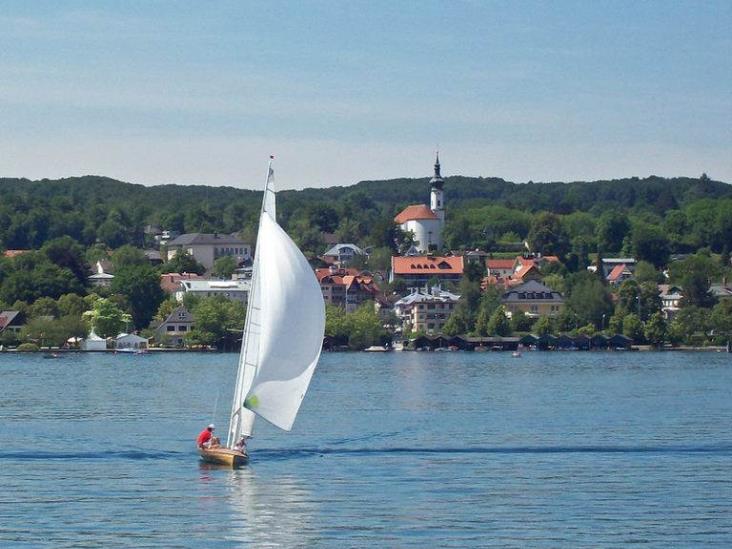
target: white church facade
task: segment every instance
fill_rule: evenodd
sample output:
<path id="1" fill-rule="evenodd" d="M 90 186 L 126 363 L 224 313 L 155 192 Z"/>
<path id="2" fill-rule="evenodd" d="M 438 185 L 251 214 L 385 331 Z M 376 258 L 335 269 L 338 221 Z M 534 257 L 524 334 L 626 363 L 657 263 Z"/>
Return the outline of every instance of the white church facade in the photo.
<path id="1" fill-rule="evenodd" d="M 434 175 L 430 181 L 430 207 L 423 204 L 409 205 L 393 219 L 403 231 L 413 232 L 415 241 L 414 246 L 418 252 L 423 253 L 442 250 L 443 244 L 442 236 L 445 222 L 444 181 L 440 173 L 440 165 L 438 155 L 434 167 Z"/>

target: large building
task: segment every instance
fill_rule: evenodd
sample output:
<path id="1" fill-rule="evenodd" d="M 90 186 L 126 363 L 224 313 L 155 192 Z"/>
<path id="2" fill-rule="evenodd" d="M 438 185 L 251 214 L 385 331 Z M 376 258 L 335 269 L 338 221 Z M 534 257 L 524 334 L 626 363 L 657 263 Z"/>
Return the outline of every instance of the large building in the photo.
<path id="1" fill-rule="evenodd" d="M 507 312 L 507 316 L 511 316 L 515 313 L 522 311 L 530 318 L 536 318 L 542 316 L 557 316 L 562 310 L 564 303 L 564 299 L 561 294 L 536 280 L 531 280 L 514 287 L 504 293 L 501 300 Z"/>
<path id="2" fill-rule="evenodd" d="M 392 256 L 391 261 L 391 281 L 402 280 L 410 286 L 421 287 L 426 286 L 432 279 L 441 282 L 459 282 L 464 272 L 464 256 Z"/>
<path id="3" fill-rule="evenodd" d="M 443 290 L 439 287 L 434 287 L 430 290 L 412 288 L 409 294 L 393 304 L 395 313 L 402 322 L 403 329 L 423 332 L 428 334 L 441 333 L 444 326 L 461 296 Z"/>
<path id="4" fill-rule="evenodd" d="M 226 256 L 233 256 L 239 261 L 247 261 L 251 255 L 251 246 L 236 236 L 224 234 L 189 233 L 181 235 L 167 243 L 167 261 L 171 260 L 179 251 L 185 251 L 208 270 L 212 269 L 216 259 Z"/>
<path id="5" fill-rule="evenodd" d="M 440 173 L 440 165 L 438 155 L 434 167 L 434 175 L 430 181 L 430 207 L 423 204 L 417 204 L 408 206 L 393 219 L 403 231 L 413 233 L 415 242 L 414 246 L 417 251 L 423 253 L 442 249 L 443 245 L 442 235 L 445 223 L 445 208 L 443 188 L 444 181 Z"/>
<path id="6" fill-rule="evenodd" d="M 371 274 L 351 268 L 340 268 L 332 267 L 316 269 L 315 274 L 320 285 L 324 300 L 328 304 L 342 307 L 348 312 L 352 312 L 363 302 L 377 299 L 379 290 Z"/>
<path id="7" fill-rule="evenodd" d="M 246 303 L 251 289 L 251 280 L 219 280 L 197 279 L 184 279 L 180 281 L 179 288 L 175 295 L 177 301 L 182 302 L 185 294 L 194 295 L 200 297 L 211 297 L 222 296 L 228 299 Z"/>

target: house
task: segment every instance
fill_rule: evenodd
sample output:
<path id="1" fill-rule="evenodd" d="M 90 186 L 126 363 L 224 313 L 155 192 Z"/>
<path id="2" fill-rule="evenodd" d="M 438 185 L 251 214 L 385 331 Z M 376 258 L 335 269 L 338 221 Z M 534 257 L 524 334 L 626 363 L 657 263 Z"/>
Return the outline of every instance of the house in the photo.
<path id="1" fill-rule="evenodd" d="M 391 258 L 391 281 L 402 280 L 410 286 L 417 287 L 424 287 L 433 279 L 443 282 L 459 282 L 464 272 L 464 258 L 460 256 L 424 256 L 396 256 Z"/>
<path id="2" fill-rule="evenodd" d="M 666 320 L 672 320 L 675 315 L 680 309 L 680 303 L 683 296 L 681 289 L 677 286 L 666 284 L 659 284 L 658 287 L 662 313 Z"/>
<path id="3" fill-rule="evenodd" d="M 17 334 L 20 330 L 22 326 L 21 322 L 22 318 L 19 311 L 6 310 L 1 312 L 0 313 L 0 334 L 6 331 L 15 333 Z"/>
<path id="4" fill-rule="evenodd" d="M 521 256 L 517 256 L 513 259 L 490 259 L 486 260 L 487 276 L 482 280 L 481 286 L 484 291 L 488 286 L 497 286 L 505 288 L 516 286 L 530 280 L 541 280 L 543 276 L 540 269 L 547 264 L 558 262 L 559 258 L 555 256 L 532 255 L 527 257 Z"/>
<path id="5" fill-rule="evenodd" d="M 609 284 L 614 285 L 620 285 L 624 281 L 633 278 L 633 271 L 626 263 L 621 263 L 614 266 L 610 272 L 606 277 Z"/>
<path id="6" fill-rule="evenodd" d="M 225 280 L 191 279 L 181 281 L 175 295 L 177 301 L 182 302 L 185 294 L 189 294 L 201 297 L 208 297 L 223 296 L 228 299 L 246 303 L 251 287 L 251 280 Z"/>
<path id="7" fill-rule="evenodd" d="M 212 269 L 216 259 L 226 256 L 234 256 L 239 262 L 249 259 L 251 255 L 251 246 L 235 235 L 198 233 L 183 234 L 167 243 L 167 260 L 171 260 L 179 251 L 185 251 L 208 270 Z"/>
<path id="8" fill-rule="evenodd" d="M 120 333 L 115 339 L 115 350 L 140 350 L 147 349 L 148 345 L 148 340 L 135 334 Z"/>
<path id="9" fill-rule="evenodd" d="M 559 314 L 564 304 L 564 299 L 561 294 L 536 280 L 531 280 L 511 288 L 503 294 L 501 300 L 507 312 L 507 316 L 511 316 L 517 312 L 522 311 L 528 316 L 534 318 L 541 316 L 555 316 Z"/>
<path id="10" fill-rule="evenodd" d="M 434 174 L 430 182 L 430 207 L 423 204 L 409 205 L 396 216 L 394 220 L 404 232 L 410 232 L 414 235 L 415 247 L 419 252 L 424 253 L 434 250 L 440 250 L 443 245 L 442 235 L 445 223 L 445 207 L 443 189 L 444 181 L 440 173 L 440 165 L 438 155 L 434 167 Z"/>
<path id="11" fill-rule="evenodd" d="M 178 347 L 184 346 L 186 334 L 194 329 L 195 324 L 193 315 L 182 305 L 171 312 L 158 326 L 155 331 L 156 335 L 156 341 L 168 343 Z"/>
<path id="12" fill-rule="evenodd" d="M 724 279 L 719 283 L 713 283 L 710 285 L 709 292 L 716 298 L 720 300 L 729 299 L 732 295 L 732 287 L 728 284 L 726 279 Z"/>
<path id="13" fill-rule="evenodd" d="M 111 268 L 111 263 L 107 260 L 97 260 L 95 267 L 95 273 L 87 277 L 89 284 L 94 287 L 110 287 L 115 276 L 110 272 Z"/>
<path id="14" fill-rule="evenodd" d="M 157 250 L 144 250 L 144 254 L 149 263 L 153 266 L 157 266 L 163 264 L 163 259 L 161 253 Z"/>
<path id="15" fill-rule="evenodd" d="M 86 351 L 107 351 L 107 341 L 99 336 L 95 332 L 93 328 L 89 335 L 82 341 L 80 346 L 81 350 Z"/>
<path id="16" fill-rule="evenodd" d="M 163 231 L 159 234 L 154 235 L 154 239 L 156 243 L 160 244 L 162 246 L 167 246 L 169 242 L 179 236 L 181 234 L 177 231 L 173 230 L 161 230 Z"/>
<path id="17" fill-rule="evenodd" d="M 376 300 L 379 290 L 373 276 L 366 271 L 359 271 L 353 268 L 341 269 L 332 266 L 327 268 L 315 269 L 315 275 L 320 285 L 324 300 L 328 304 L 344 307 L 347 312 L 353 312 L 362 302 L 370 300 Z"/>
<path id="18" fill-rule="evenodd" d="M 514 271 L 514 267 L 516 260 L 515 258 L 503 259 L 495 259 L 491 258 L 486 260 L 487 275 L 505 279 L 511 277 Z"/>
<path id="19" fill-rule="evenodd" d="M 403 330 L 421 331 L 429 334 L 440 333 L 459 300 L 460 296 L 441 289 L 438 285 L 430 290 L 411 288 L 409 294 L 397 301 L 394 305 L 395 314 L 402 322 Z"/>
<path id="20" fill-rule="evenodd" d="M 618 267 L 622 265 L 624 270 L 630 271 L 631 275 L 635 272 L 635 266 L 637 261 L 631 257 L 602 257 L 602 276 L 609 281 L 610 274 Z M 597 265 L 591 265 L 586 269 L 589 271 L 597 272 Z"/>
<path id="21" fill-rule="evenodd" d="M 322 258 L 326 263 L 335 265 L 338 267 L 346 267 L 353 263 L 354 258 L 359 256 L 364 257 L 366 256 L 366 252 L 354 244 L 350 243 L 341 243 L 333 246 L 323 254 Z"/>
<path id="22" fill-rule="evenodd" d="M 489 255 L 489 253 L 476 248 L 475 250 L 470 250 L 463 252 L 459 252 L 452 255 L 463 255 L 466 264 L 475 263 L 482 263 L 486 261 Z"/>
<path id="23" fill-rule="evenodd" d="M 161 289 L 168 294 L 173 294 L 179 290 L 181 281 L 186 280 L 201 280 L 204 278 L 199 275 L 194 273 L 166 273 L 160 275 L 161 280 L 160 283 Z"/>

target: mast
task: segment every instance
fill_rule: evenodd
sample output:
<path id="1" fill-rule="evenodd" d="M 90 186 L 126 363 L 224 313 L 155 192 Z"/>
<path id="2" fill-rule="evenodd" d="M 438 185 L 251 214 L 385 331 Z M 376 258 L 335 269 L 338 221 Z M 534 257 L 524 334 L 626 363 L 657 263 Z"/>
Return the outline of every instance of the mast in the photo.
<path id="1" fill-rule="evenodd" d="M 244 407 L 244 400 L 252 384 L 259 362 L 259 352 L 261 333 L 261 314 L 260 253 L 261 229 L 262 219 L 265 214 L 271 216 L 272 220 L 276 220 L 276 196 L 274 186 L 274 173 L 272 167 L 273 155 L 269 160 L 256 242 L 249 299 L 248 299 L 242 347 L 240 355 L 228 434 L 227 439 L 227 446 L 231 447 L 242 435 L 252 435 L 255 414 Z"/>

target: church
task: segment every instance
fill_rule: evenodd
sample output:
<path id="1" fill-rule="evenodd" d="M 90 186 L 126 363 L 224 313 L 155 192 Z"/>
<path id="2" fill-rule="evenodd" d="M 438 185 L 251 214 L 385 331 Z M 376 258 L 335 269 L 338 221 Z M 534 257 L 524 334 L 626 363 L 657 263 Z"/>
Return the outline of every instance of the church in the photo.
<path id="1" fill-rule="evenodd" d="M 443 244 L 442 236 L 445 222 L 444 196 L 443 191 L 444 181 L 440 173 L 439 153 L 437 154 L 434 169 L 434 175 L 430 181 L 430 207 L 423 204 L 409 205 L 393 219 L 404 232 L 411 231 L 414 235 L 414 249 L 420 253 L 426 253 L 432 251 L 441 251 Z"/>

